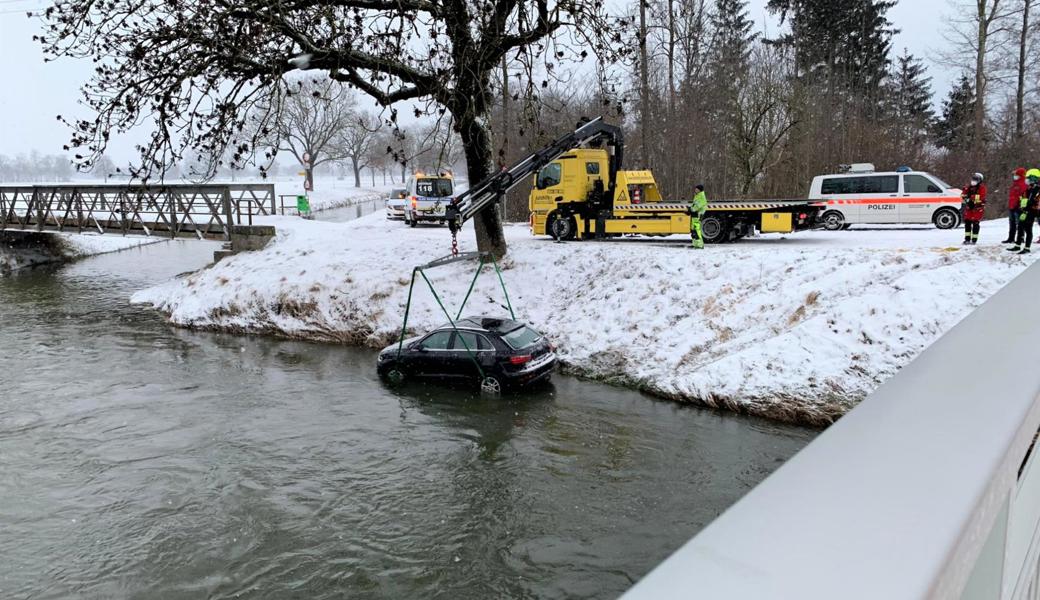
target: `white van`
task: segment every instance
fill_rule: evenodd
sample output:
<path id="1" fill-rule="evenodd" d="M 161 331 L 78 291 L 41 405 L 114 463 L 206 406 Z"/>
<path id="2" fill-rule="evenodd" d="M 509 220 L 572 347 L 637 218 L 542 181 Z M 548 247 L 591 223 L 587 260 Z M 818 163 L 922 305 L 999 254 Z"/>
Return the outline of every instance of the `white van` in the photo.
<path id="1" fill-rule="evenodd" d="M 420 172 L 414 175 L 408 182 L 407 195 L 404 210 L 404 222 L 413 227 L 422 221 L 446 224 L 446 207 L 452 202 L 454 195 L 454 179 L 450 173 L 425 174 Z"/>
<path id="2" fill-rule="evenodd" d="M 851 165 L 848 172 L 814 177 L 808 199 L 822 201 L 820 221 L 827 230 L 846 229 L 855 224 L 932 224 L 941 229 L 953 229 L 961 222 L 961 190 L 949 185 L 930 173 L 902 169 L 892 172 L 875 172 L 870 164 Z"/>

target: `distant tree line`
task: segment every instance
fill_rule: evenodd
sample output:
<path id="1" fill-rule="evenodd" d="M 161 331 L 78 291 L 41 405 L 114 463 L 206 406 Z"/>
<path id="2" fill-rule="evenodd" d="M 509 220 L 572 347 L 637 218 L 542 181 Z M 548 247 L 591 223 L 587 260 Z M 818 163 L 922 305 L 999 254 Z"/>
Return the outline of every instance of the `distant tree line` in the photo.
<path id="1" fill-rule="evenodd" d="M 86 177 L 103 180 L 115 175 L 117 170 L 115 164 L 106 156 L 100 157 L 91 172 L 86 174 L 79 174 L 69 156 L 58 154 L 42 154 L 34 150 L 29 153 L 11 156 L 0 154 L 0 183 L 36 183 L 65 182 Z"/>

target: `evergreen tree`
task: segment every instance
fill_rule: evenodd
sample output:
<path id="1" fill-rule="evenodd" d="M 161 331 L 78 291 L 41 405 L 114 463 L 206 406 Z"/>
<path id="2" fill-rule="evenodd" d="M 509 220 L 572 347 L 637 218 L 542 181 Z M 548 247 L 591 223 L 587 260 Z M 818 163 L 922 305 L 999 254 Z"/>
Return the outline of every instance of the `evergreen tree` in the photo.
<path id="1" fill-rule="evenodd" d="M 952 90 L 943 104 L 942 115 L 935 125 L 935 137 L 938 145 L 949 150 L 964 150 L 969 148 L 974 140 L 974 133 L 973 118 L 976 98 L 974 88 L 969 77 L 965 74 Z"/>
<path id="2" fill-rule="evenodd" d="M 767 7 L 784 20 L 790 19 L 791 33 L 778 41 L 794 46 L 799 72 L 804 75 L 821 74 L 833 85 L 839 84 L 858 92 L 872 92 L 877 90 L 888 70 L 891 39 L 895 31 L 887 17 L 887 11 L 895 5 L 895 0 L 769 0 Z"/>
<path id="3" fill-rule="evenodd" d="M 753 23 L 748 17 L 748 0 L 716 0 L 715 9 L 708 19 L 713 33 L 710 48 L 710 60 L 716 81 L 723 84 L 735 82 L 747 74 L 749 58 L 752 50 L 752 44 L 758 35 L 753 32 Z"/>
<path id="4" fill-rule="evenodd" d="M 926 76 L 926 71 L 921 61 L 908 52 L 904 52 L 898 59 L 885 85 L 888 111 L 893 127 L 893 136 L 900 141 L 901 149 L 917 150 L 923 145 L 935 118 L 931 105 L 932 97 L 931 78 Z"/>

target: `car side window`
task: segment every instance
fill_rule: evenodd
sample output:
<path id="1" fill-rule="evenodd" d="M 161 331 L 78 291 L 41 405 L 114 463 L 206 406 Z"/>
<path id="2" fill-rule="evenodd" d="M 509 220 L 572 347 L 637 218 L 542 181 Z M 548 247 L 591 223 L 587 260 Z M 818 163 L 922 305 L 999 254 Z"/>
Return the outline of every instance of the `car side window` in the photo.
<path id="1" fill-rule="evenodd" d="M 544 189 L 555 186 L 560 184 L 562 175 L 561 165 L 556 162 L 547 165 L 538 173 L 537 184 L 538 189 Z"/>
<path id="2" fill-rule="evenodd" d="M 942 190 L 926 177 L 919 175 L 904 175 L 904 193 L 938 193 Z"/>
<path id="3" fill-rule="evenodd" d="M 466 351 L 468 346 L 469 351 L 488 350 L 492 349 L 488 341 L 482 336 L 472 332 L 458 331 L 453 343 L 453 350 Z"/>
<path id="4" fill-rule="evenodd" d="M 589 175 L 600 175 L 600 166 L 598 162 L 586 162 L 586 173 Z"/>
<path id="5" fill-rule="evenodd" d="M 439 331 L 428 336 L 420 343 L 420 347 L 427 350 L 447 350 L 451 341 L 452 331 Z"/>

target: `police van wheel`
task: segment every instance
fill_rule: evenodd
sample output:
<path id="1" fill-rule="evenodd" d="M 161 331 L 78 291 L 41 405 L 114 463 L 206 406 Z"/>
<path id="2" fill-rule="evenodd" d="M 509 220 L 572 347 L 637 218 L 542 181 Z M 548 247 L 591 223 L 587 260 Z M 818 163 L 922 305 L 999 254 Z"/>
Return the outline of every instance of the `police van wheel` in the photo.
<path id="1" fill-rule="evenodd" d="M 827 211 L 822 217 L 823 227 L 830 231 L 837 231 L 843 229 L 845 225 L 845 218 L 843 214 L 837 211 Z"/>
<path id="2" fill-rule="evenodd" d="M 933 218 L 933 222 L 938 229 L 946 230 L 955 228 L 959 223 L 959 215 L 953 209 L 943 208 L 936 212 Z"/>
<path id="3" fill-rule="evenodd" d="M 413 218 L 409 220 L 408 224 L 413 228 L 417 226 L 417 220 L 414 218 Z"/>
<path id="4" fill-rule="evenodd" d="M 576 225 L 572 216 L 560 216 L 552 217 L 550 223 L 550 234 L 555 240 L 559 241 L 570 240 L 574 239 L 576 230 Z"/>
<path id="5" fill-rule="evenodd" d="M 709 243 L 723 243 L 728 241 L 728 233 L 725 221 L 722 218 L 714 216 L 708 216 L 701 219 L 701 225 L 704 242 Z"/>

